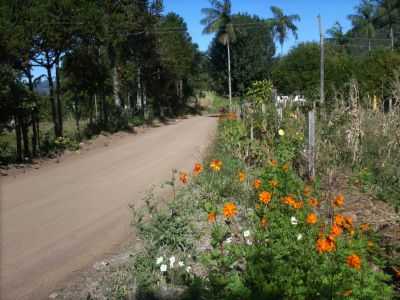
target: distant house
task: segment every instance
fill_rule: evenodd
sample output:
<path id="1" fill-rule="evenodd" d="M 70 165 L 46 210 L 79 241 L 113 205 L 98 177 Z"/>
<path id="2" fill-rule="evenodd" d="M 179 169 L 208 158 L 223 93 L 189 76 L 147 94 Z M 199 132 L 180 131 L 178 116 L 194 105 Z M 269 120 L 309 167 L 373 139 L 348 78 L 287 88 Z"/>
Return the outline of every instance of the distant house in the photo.
<path id="1" fill-rule="evenodd" d="M 306 98 L 305 100 L 304 96 L 299 95 L 291 96 L 282 96 L 278 95 L 276 98 L 276 105 L 279 106 L 286 106 L 289 104 L 304 105 L 306 102 Z"/>

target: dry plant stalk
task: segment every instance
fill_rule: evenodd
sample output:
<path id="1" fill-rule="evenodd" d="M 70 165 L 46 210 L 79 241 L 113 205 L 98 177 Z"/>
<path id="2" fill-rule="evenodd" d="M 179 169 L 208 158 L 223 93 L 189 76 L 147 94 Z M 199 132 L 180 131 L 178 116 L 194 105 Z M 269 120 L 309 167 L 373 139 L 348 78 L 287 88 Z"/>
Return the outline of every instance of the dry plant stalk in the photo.
<path id="1" fill-rule="evenodd" d="M 361 142 L 363 134 L 362 127 L 361 115 L 361 111 L 359 101 L 359 93 L 358 84 L 354 79 L 351 83 L 349 97 L 350 95 L 350 108 L 349 112 L 350 122 L 350 127 L 346 131 L 346 140 L 352 154 L 352 163 L 354 164 L 360 161 L 361 155 Z"/>

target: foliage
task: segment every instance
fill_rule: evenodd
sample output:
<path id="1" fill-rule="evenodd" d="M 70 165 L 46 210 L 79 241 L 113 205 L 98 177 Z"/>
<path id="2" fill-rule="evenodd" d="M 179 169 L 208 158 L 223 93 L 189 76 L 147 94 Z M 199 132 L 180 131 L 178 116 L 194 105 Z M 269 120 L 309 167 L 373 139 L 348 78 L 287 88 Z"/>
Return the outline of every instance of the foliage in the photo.
<path id="1" fill-rule="evenodd" d="M 231 44 L 232 54 L 232 85 L 233 95 L 242 96 L 253 81 L 265 79 L 269 73 L 273 55 L 275 54 L 275 47 L 273 43 L 271 30 L 263 20 L 256 16 L 252 16 L 245 14 L 237 14 L 232 16 L 232 23 L 238 27 L 235 31 L 235 43 Z M 213 80 L 212 88 L 219 94 L 228 95 L 228 87 L 226 84 L 228 78 L 227 57 L 227 52 L 224 45 L 219 42 L 219 35 L 217 34 L 211 43 L 208 51 L 210 58 L 210 75 Z M 249 24 L 247 23 L 258 24 L 258 26 L 251 27 L 241 26 L 241 24 Z"/>

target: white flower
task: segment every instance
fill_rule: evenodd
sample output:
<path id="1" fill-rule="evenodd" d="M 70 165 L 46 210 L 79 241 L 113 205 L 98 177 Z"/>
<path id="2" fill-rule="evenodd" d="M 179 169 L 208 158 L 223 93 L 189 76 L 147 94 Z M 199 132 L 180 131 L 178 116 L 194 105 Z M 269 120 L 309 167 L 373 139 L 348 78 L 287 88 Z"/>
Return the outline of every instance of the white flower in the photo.
<path id="1" fill-rule="evenodd" d="M 163 257 L 158 257 L 156 261 L 157 266 L 158 265 L 162 263 L 164 259 Z"/>
<path id="2" fill-rule="evenodd" d="M 243 232 L 243 236 L 246 238 L 250 236 L 250 232 L 251 231 L 247 230 Z"/>
<path id="3" fill-rule="evenodd" d="M 184 266 L 184 262 L 183 261 L 179 261 L 178 263 L 179 267 L 183 267 Z"/>
<path id="4" fill-rule="evenodd" d="M 161 264 L 160 269 L 161 272 L 163 273 L 167 271 L 167 265 L 165 264 Z"/>
<path id="5" fill-rule="evenodd" d="M 278 133 L 280 136 L 284 136 L 285 135 L 285 131 L 283 129 L 279 129 Z"/>
<path id="6" fill-rule="evenodd" d="M 252 241 L 250 240 L 246 240 L 246 244 L 248 245 L 252 245 Z"/>
<path id="7" fill-rule="evenodd" d="M 298 223 L 298 219 L 297 221 L 296 217 L 292 216 L 291 219 L 291 224 L 293 225 L 297 225 Z"/>
<path id="8" fill-rule="evenodd" d="M 226 239 L 225 242 L 229 244 L 232 243 L 232 237 L 230 237 Z"/>
<path id="9" fill-rule="evenodd" d="M 187 266 L 186 268 L 186 272 L 189 273 L 190 273 L 192 269 L 191 266 Z"/>
<path id="10" fill-rule="evenodd" d="M 169 258 L 170 266 L 170 268 L 173 268 L 174 264 L 176 260 L 177 259 L 173 256 Z"/>
<path id="11" fill-rule="evenodd" d="M 303 239 L 303 236 L 300 232 L 297 236 L 297 240 L 299 241 Z"/>

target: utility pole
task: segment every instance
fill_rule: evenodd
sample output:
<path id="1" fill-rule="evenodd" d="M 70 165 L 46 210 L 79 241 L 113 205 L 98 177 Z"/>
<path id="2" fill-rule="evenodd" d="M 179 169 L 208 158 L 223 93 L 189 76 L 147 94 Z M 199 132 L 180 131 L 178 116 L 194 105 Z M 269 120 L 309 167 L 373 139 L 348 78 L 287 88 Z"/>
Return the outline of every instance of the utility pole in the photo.
<path id="1" fill-rule="evenodd" d="M 320 14 L 318 17 L 319 28 L 320 36 L 320 52 L 321 50 L 320 59 L 321 57 L 320 66 L 320 100 L 321 104 L 324 104 L 325 100 L 324 87 L 325 72 L 324 68 L 325 58 L 324 39 L 324 35 L 322 27 L 322 20 Z"/>
<path id="2" fill-rule="evenodd" d="M 231 65 L 230 48 L 230 40 L 229 42 L 230 37 L 228 35 L 227 37 L 227 45 L 228 63 L 228 75 L 229 93 L 229 99 L 230 111 L 232 108 L 232 91 L 231 74 Z"/>

